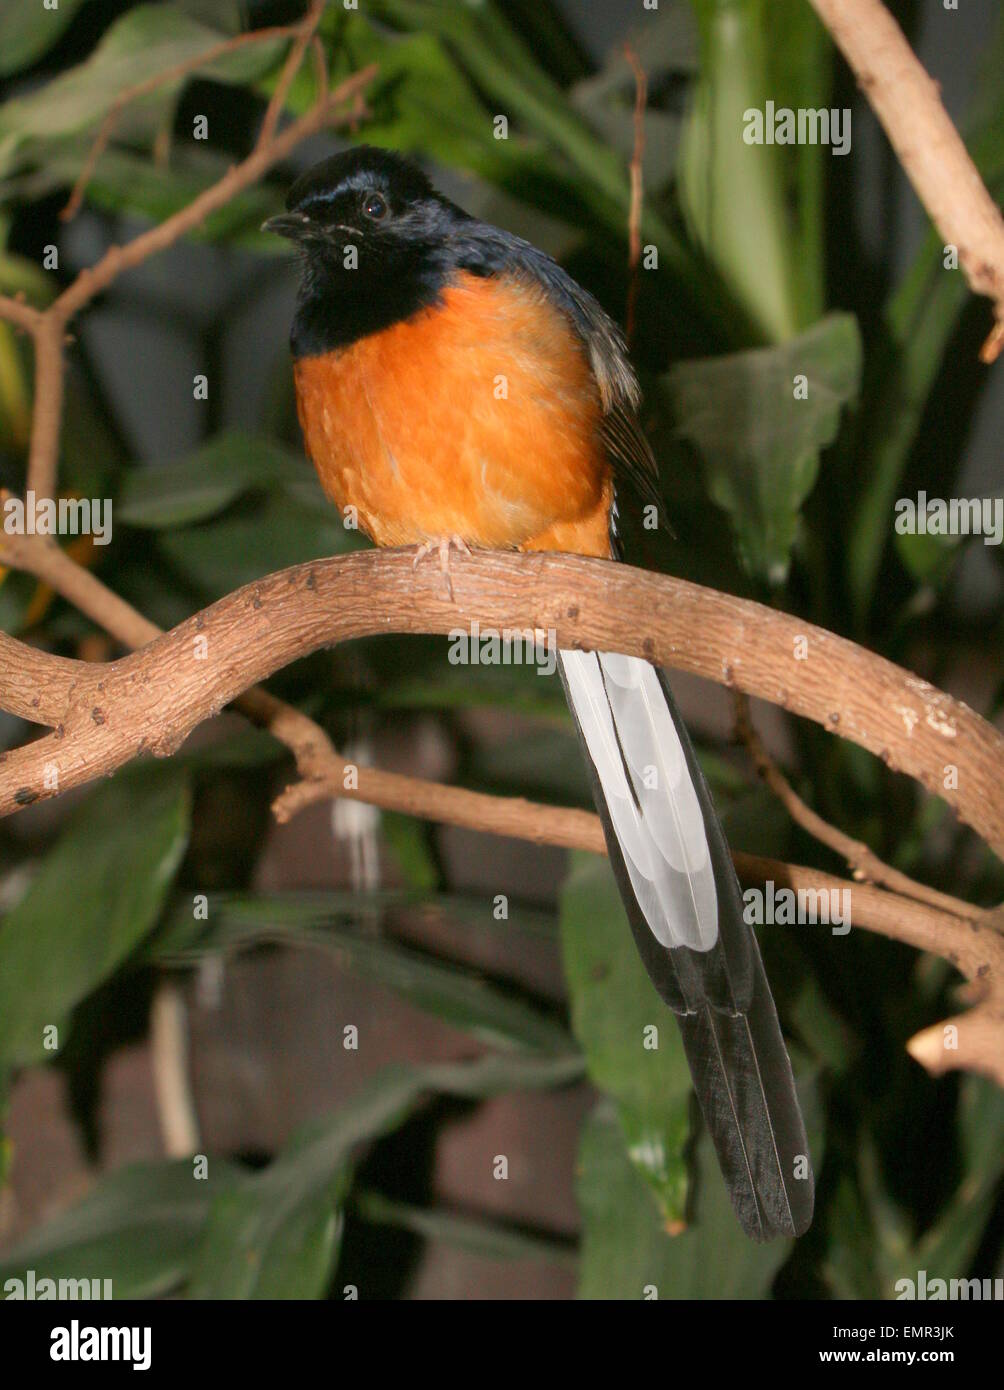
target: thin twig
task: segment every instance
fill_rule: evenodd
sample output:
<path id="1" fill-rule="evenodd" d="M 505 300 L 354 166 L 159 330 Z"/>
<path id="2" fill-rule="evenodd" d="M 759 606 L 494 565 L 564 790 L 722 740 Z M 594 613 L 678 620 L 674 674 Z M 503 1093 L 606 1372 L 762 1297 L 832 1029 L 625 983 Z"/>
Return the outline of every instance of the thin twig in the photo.
<path id="1" fill-rule="evenodd" d="M 266 111 L 255 148 L 267 145 L 272 140 L 290 88 L 302 63 L 307 47 L 311 44 L 325 7 L 326 0 L 313 0 L 287 57 Z M 323 95 L 324 87 L 319 89 L 319 95 Z"/>
<path id="2" fill-rule="evenodd" d="M 297 24 L 271 27 L 239 34 L 217 44 L 126 89 L 117 96 L 106 115 L 67 202 L 59 214 L 62 221 L 70 221 L 78 212 L 88 185 L 101 156 L 106 148 L 122 111 L 134 102 L 166 85 L 179 80 L 209 65 L 232 52 L 248 45 L 281 40 L 299 34 L 301 26 Z"/>
<path id="3" fill-rule="evenodd" d="M 635 78 L 635 99 L 633 115 L 634 142 L 630 168 L 630 186 L 628 288 L 625 321 L 625 338 L 630 347 L 634 335 L 641 252 L 641 222 L 643 206 L 643 163 L 645 144 L 644 116 L 647 99 L 647 76 L 630 41 L 624 43 L 624 52 Z"/>
<path id="4" fill-rule="evenodd" d="M 315 72 L 315 79 L 319 98 L 325 96 L 328 90 L 329 77 L 325 52 L 323 44 L 315 34 L 311 42 L 311 50 Z"/>
<path id="5" fill-rule="evenodd" d="M 786 808 L 792 819 L 816 839 L 829 847 L 846 860 L 856 879 L 876 883 L 900 894 L 972 921 L 981 921 L 986 915 L 982 909 L 923 884 L 887 864 L 864 843 L 855 839 L 828 822 L 803 801 L 771 757 L 752 722 L 749 698 L 741 692 L 733 692 L 737 734 L 748 749 L 758 773 Z"/>
<path id="6" fill-rule="evenodd" d="M 363 91 L 377 71 L 375 64 L 346 78 L 338 87 L 318 100 L 310 110 L 267 143 L 257 147 L 252 154 L 172 216 L 125 245 L 110 247 L 94 267 L 85 268 L 45 311 L 31 309 L 20 300 L 0 296 L 0 316 L 31 332 L 35 351 L 35 395 L 27 487 L 39 499 L 56 497 L 64 370 L 63 341 L 67 322 L 120 274 L 170 246 L 237 195 L 258 181 L 266 171 L 326 125 L 357 120 Z"/>

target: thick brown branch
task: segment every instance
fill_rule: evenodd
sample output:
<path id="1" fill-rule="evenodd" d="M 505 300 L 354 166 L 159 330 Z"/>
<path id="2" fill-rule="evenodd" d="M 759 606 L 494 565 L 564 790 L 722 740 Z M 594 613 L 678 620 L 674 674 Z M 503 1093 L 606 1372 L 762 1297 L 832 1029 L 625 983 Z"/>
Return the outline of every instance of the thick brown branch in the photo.
<path id="1" fill-rule="evenodd" d="M 899 26 L 879 0 L 809 0 L 844 55 L 883 127 L 914 189 L 947 244 L 958 247 L 959 262 L 973 291 L 992 298 L 997 322 L 980 355 L 985 362 L 994 361 L 1004 343 L 1004 219 L 984 185 L 977 170 L 942 103 L 938 87 L 914 55 Z"/>
<path id="2" fill-rule="evenodd" d="M 9 754 L 0 769 L 0 812 L 14 810 L 13 794 L 45 795 L 43 766 L 59 761 L 61 787 L 112 771 L 144 745 L 168 752 L 200 721 L 268 674 L 324 644 L 376 632 L 446 632 L 478 620 L 483 627 L 548 630 L 561 645 L 621 650 L 743 690 L 810 719 L 872 751 L 949 802 L 999 854 L 1004 848 L 1004 738 L 969 708 L 873 653 L 783 613 L 673 578 L 576 556 L 481 553 L 458 559 L 452 568 L 456 603 L 450 602 L 433 567 L 413 568 L 410 550 L 356 553 L 282 571 L 230 595 L 134 655 L 94 670 L 80 663 L 74 706 L 60 722 L 75 729 L 71 764 L 63 767 L 53 737 Z M 29 718 L 39 716 L 11 693 L 4 675 L 20 664 L 22 681 L 38 692 L 48 681 L 53 659 L 4 637 L 0 643 L 0 704 Z M 205 638 L 206 658 L 193 660 L 193 652 Z M 90 719 L 92 705 L 105 717 Z M 955 774 L 942 777 L 949 762 Z"/>
<path id="3" fill-rule="evenodd" d="M 245 588 L 130 658 L 98 667 L 44 655 L 0 635 L 0 704 L 55 727 L 58 732 L 0 760 L 0 789 L 13 772 L 14 784 L 41 754 L 43 773 L 55 771 L 60 790 L 117 765 L 138 751 L 169 752 L 198 719 L 219 707 L 221 675 L 236 688 L 249 677 L 240 656 L 288 627 L 283 652 L 300 655 L 325 638 L 400 626 L 410 630 L 443 630 L 469 613 L 444 600 L 438 574 L 430 567 L 414 575 L 407 552 L 382 552 L 304 566 Z M 346 787 L 348 764 L 314 723 L 259 688 L 241 697 L 238 705 L 295 751 L 301 780 L 277 799 L 276 812 L 284 819 L 312 800 L 339 794 L 422 817 L 496 833 L 604 853 L 600 820 L 590 813 L 481 794 L 363 767 Z M 962 918 L 953 899 L 948 911 L 866 885 L 852 885 L 818 871 L 737 853 L 733 855 L 742 880 L 819 893 L 850 892 L 852 924 L 944 956 L 981 990 L 978 1008 L 952 1022 L 955 1033 L 928 1032 L 958 1039 L 958 1047 L 936 1051 L 917 1040 L 917 1058 L 936 1070 L 958 1065 L 1002 1079 L 1004 939 L 987 925 Z M 56 549 L 24 539 L 12 560 L 51 583 L 126 642 L 139 642 L 157 629 Z M 546 587 L 544 570 L 586 567 L 587 581 L 571 580 L 576 603 L 558 598 L 558 610 L 582 629 L 573 640 L 585 641 L 597 623 L 583 619 L 581 604 L 589 599 L 593 574 L 624 578 L 596 562 L 563 557 L 481 556 L 464 563 L 500 562 L 502 571 L 488 588 L 494 594 L 507 570 L 528 570 L 532 588 Z M 361 612 L 383 592 L 388 601 L 395 592 L 409 612 L 392 623 Z M 655 657 L 672 646 L 658 635 L 632 643 Z M 37 799 L 31 784 L 22 784 L 14 794 L 15 806 Z M 691 586 L 663 580 L 677 595 L 674 612 Z M 466 576 L 466 588 L 476 592 L 485 587 L 476 573 Z M 770 613 L 735 600 L 748 616 Z M 378 584 L 365 576 L 372 569 L 388 572 Z M 208 689 L 208 710 L 195 697 L 199 688 Z M 262 673 L 278 662 L 274 651 L 262 665 Z M 303 601 L 317 612 L 296 613 Z M 81 755 L 81 740 L 97 745 Z M 205 660 L 195 654 L 205 638 Z M 726 597 L 697 589 L 710 600 Z"/>

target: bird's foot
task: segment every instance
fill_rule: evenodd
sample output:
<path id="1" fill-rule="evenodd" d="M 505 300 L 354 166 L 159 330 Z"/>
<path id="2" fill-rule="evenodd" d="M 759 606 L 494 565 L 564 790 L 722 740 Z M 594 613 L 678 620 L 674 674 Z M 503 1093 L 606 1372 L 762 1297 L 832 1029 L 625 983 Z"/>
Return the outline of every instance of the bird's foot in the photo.
<path id="1" fill-rule="evenodd" d="M 454 534 L 425 542 L 418 546 L 412 567 L 416 569 L 420 561 L 434 550 L 438 550 L 441 572 L 444 577 L 450 599 L 455 602 L 455 598 L 450 570 L 450 549 L 455 548 L 469 557 L 471 552 L 466 542 L 458 535 Z"/>

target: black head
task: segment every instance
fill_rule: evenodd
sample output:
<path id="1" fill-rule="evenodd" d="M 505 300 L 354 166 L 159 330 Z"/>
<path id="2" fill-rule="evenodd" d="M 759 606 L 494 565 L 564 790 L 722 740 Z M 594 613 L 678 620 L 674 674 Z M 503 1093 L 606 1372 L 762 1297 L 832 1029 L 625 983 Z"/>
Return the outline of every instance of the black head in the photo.
<path id="1" fill-rule="evenodd" d="M 328 159 L 310 169 L 294 183 L 287 197 L 287 212 L 265 222 L 264 229 L 292 239 L 302 256 L 300 302 L 292 333 L 294 356 L 308 355 L 329 350 L 406 317 L 435 300 L 449 272 L 448 244 L 451 234 L 471 218 L 435 190 L 417 165 L 392 152 L 362 145 Z"/>

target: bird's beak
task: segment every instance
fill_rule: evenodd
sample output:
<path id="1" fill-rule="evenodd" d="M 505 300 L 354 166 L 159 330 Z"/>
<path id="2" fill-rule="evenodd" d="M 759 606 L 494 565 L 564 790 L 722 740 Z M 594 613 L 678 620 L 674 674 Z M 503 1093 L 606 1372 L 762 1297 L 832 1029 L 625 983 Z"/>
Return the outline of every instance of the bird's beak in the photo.
<path id="1" fill-rule="evenodd" d="M 294 240 L 301 240 L 307 233 L 311 225 L 310 218 L 302 213 L 285 213 L 273 217 L 265 221 L 261 226 L 261 230 Z"/>

